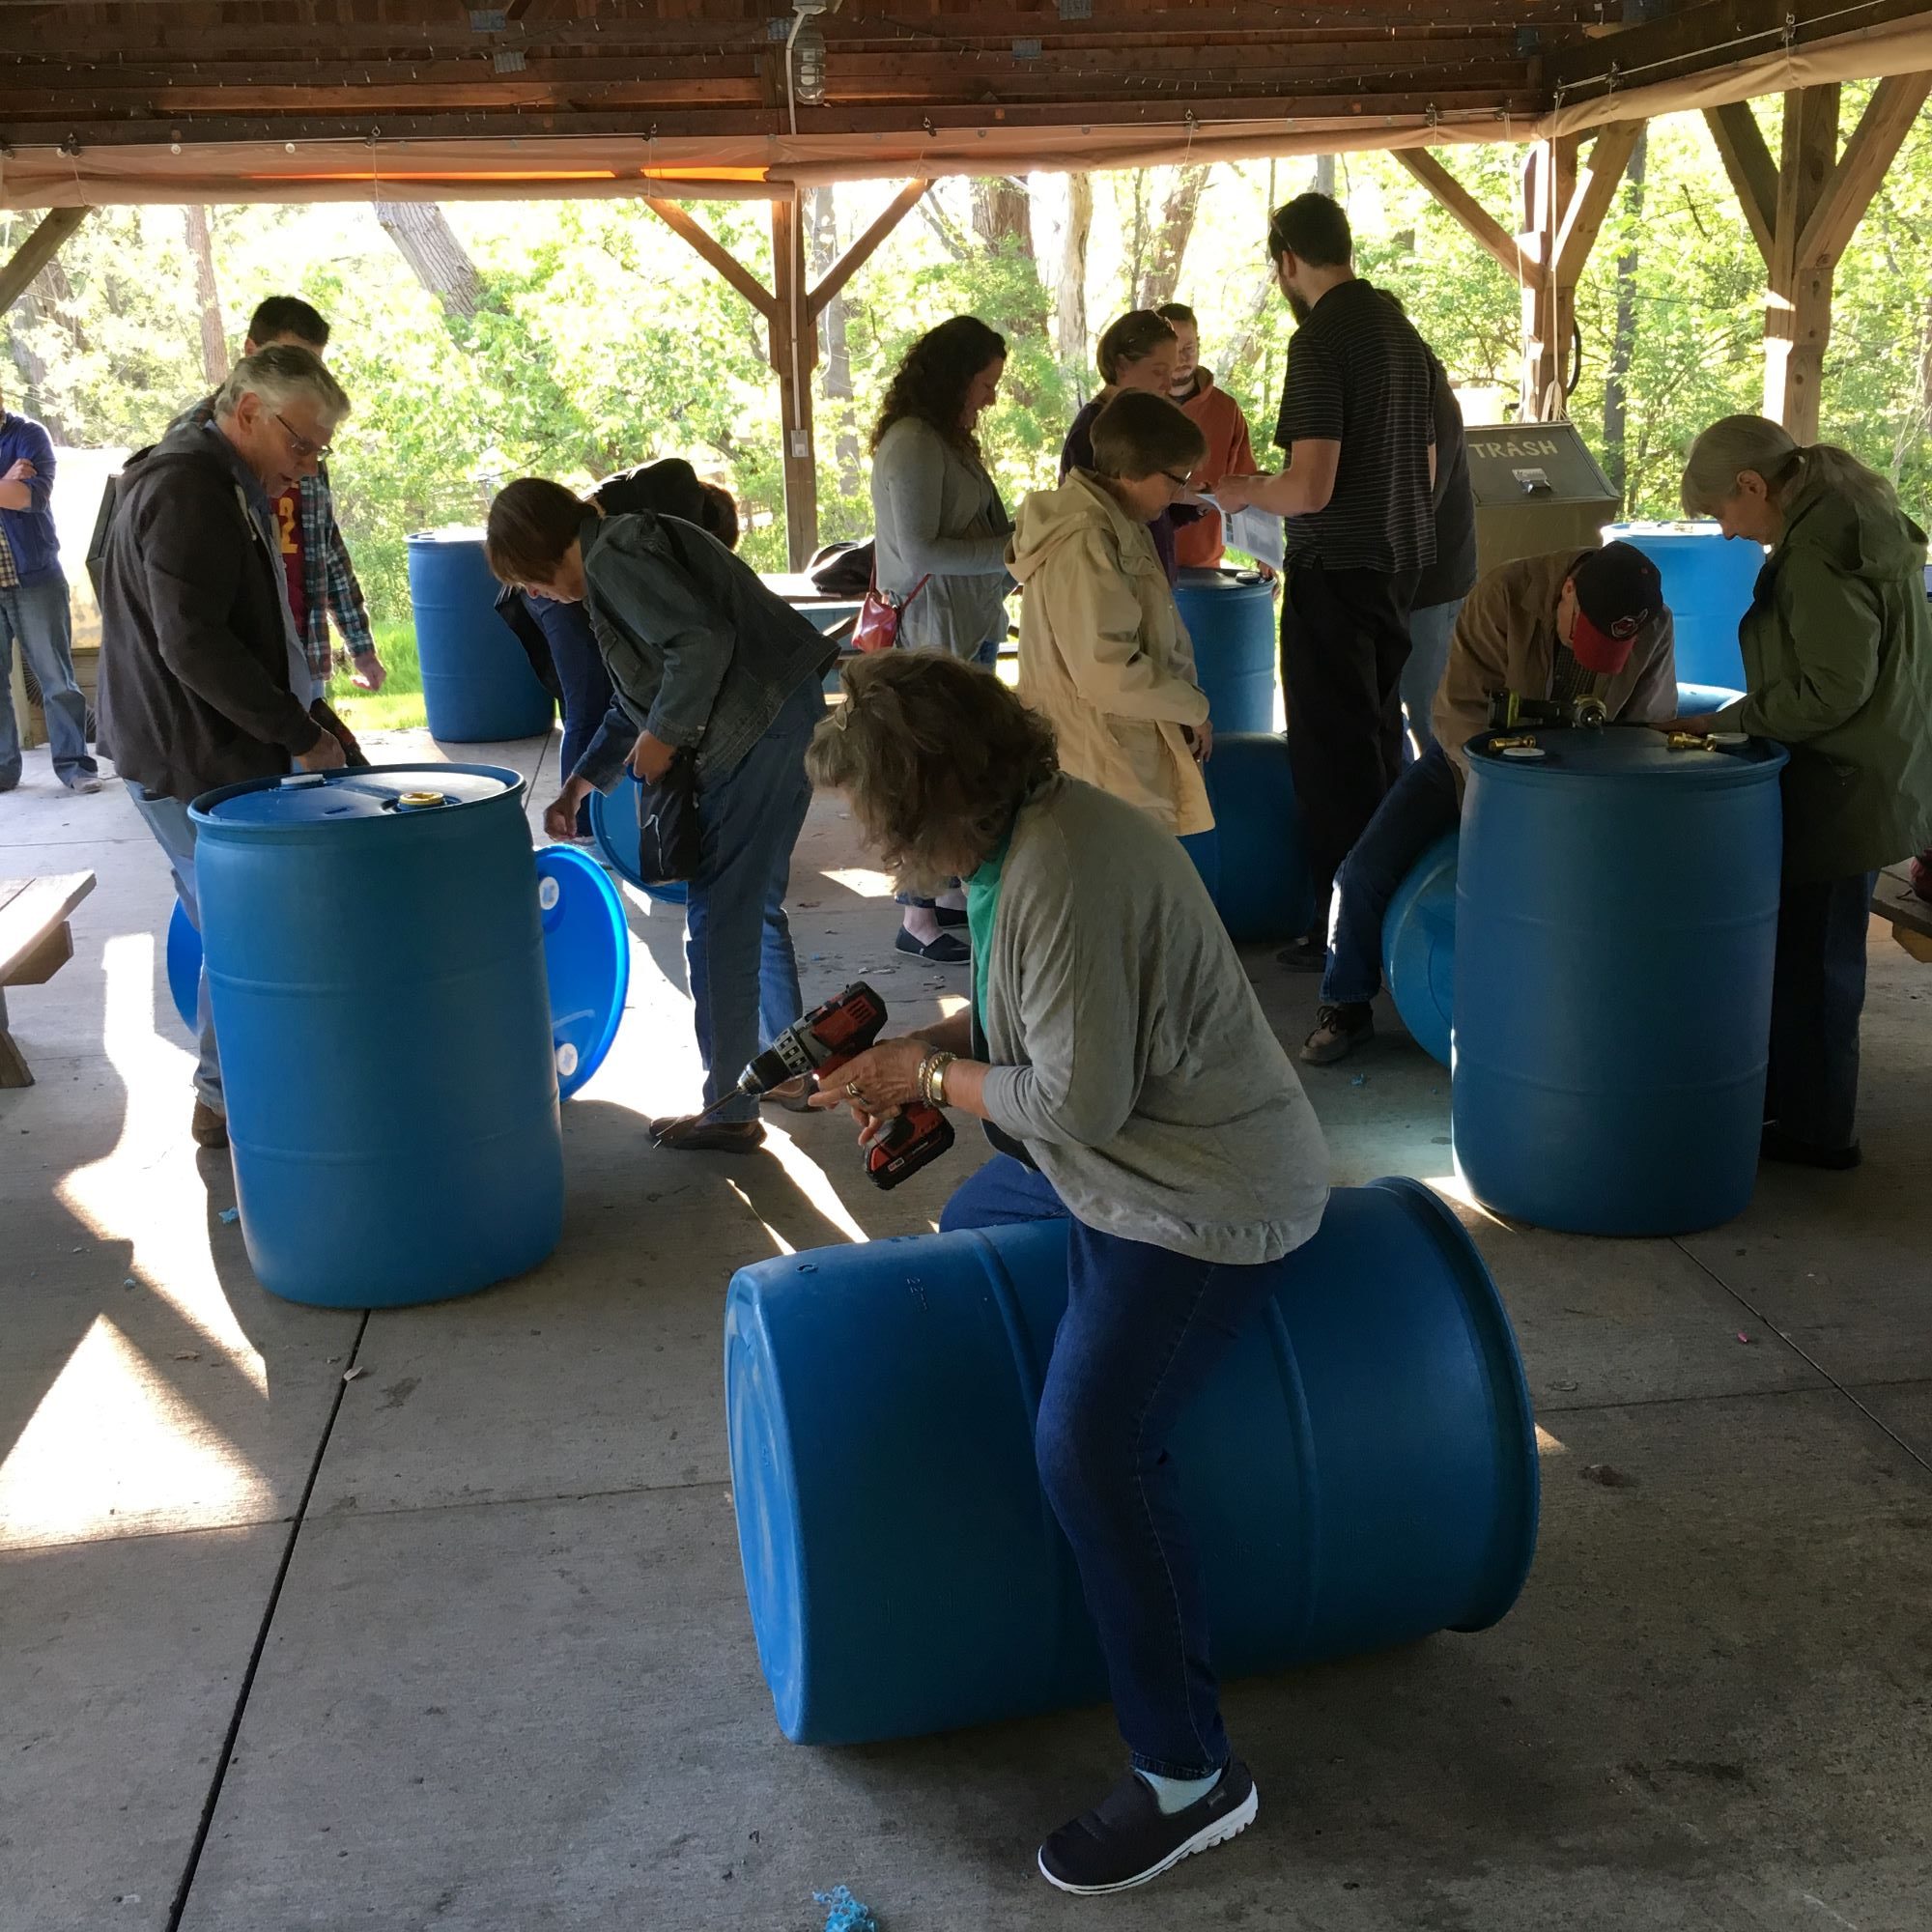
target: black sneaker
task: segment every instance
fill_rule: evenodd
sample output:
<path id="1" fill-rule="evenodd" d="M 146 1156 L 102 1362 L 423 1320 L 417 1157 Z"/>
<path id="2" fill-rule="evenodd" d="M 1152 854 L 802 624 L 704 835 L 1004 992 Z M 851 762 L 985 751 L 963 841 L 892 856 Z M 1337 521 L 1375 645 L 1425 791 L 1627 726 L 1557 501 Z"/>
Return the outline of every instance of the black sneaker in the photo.
<path id="1" fill-rule="evenodd" d="M 1763 1127 L 1760 1146 L 1761 1159 L 1779 1163 L 1805 1166 L 1826 1171 L 1842 1172 L 1856 1169 L 1861 1162 L 1861 1146 L 1855 1140 L 1844 1147 L 1830 1147 L 1798 1139 L 1775 1123 Z"/>
<path id="2" fill-rule="evenodd" d="M 1321 1006 L 1318 1010 L 1316 1027 L 1307 1037 L 1300 1051 L 1301 1061 L 1313 1065 L 1326 1065 L 1341 1060 L 1373 1038 L 1373 1009 L 1368 1004 L 1350 1004 Z"/>
<path id="3" fill-rule="evenodd" d="M 1256 1819 L 1259 1799 L 1251 1775 L 1239 1759 L 1232 1759 L 1215 1786 L 1193 1804 L 1175 1814 L 1163 1814 L 1151 1785 L 1130 1771 L 1097 1806 L 1054 1833 L 1039 1849 L 1037 1857 L 1040 1872 L 1055 1887 L 1069 1893 L 1092 1895 L 1130 1889 L 1157 1877 L 1188 1856 L 1232 1839 Z"/>
<path id="4" fill-rule="evenodd" d="M 1317 974 L 1324 972 L 1327 959 L 1327 950 L 1324 938 L 1319 935 L 1302 935 L 1277 952 L 1277 962 L 1291 971 Z"/>

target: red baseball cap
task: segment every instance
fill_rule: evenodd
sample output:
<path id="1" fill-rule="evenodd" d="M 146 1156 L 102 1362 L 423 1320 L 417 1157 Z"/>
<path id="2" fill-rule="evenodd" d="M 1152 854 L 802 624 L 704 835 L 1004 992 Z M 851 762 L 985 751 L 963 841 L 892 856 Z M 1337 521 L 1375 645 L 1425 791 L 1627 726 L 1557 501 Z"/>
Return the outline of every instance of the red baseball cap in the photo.
<path id="1" fill-rule="evenodd" d="M 1638 636 L 1663 609 L 1661 576 L 1654 562 L 1636 547 L 1619 540 L 1581 555 L 1570 574 L 1578 608 L 1569 645 L 1579 664 L 1595 674 L 1614 675 L 1623 669 Z"/>

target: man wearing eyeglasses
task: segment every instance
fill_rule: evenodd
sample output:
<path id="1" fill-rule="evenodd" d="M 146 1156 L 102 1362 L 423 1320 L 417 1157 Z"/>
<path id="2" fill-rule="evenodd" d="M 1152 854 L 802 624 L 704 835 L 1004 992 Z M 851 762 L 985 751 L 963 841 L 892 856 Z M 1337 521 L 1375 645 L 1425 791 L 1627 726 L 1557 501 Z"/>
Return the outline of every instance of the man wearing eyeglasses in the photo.
<path id="1" fill-rule="evenodd" d="M 332 493 L 325 449 L 312 470 L 298 477 L 271 502 L 278 548 L 282 556 L 292 615 L 310 666 L 312 697 L 321 699 L 337 662 L 330 622 L 343 641 L 352 664 L 352 683 L 372 694 L 382 688 L 387 673 L 378 655 L 363 596 L 333 511 Z M 322 359 L 331 336 L 330 325 L 309 302 L 294 296 L 274 296 L 262 300 L 252 315 L 242 349 L 245 357 L 270 347 L 298 347 Z M 212 397 L 188 414 L 205 423 L 212 418 Z"/>
<path id="2" fill-rule="evenodd" d="M 198 925 L 189 801 L 216 786 L 280 774 L 339 768 L 348 761 L 342 742 L 311 714 L 311 668 L 290 609 L 271 503 L 318 466 L 350 401 L 318 358 L 305 349 L 283 346 L 245 357 L 216 396 L 207 421 L 198 411 L 123 472 L 106 529 L 98 581 L 103 620 L 98 736 L 170 862 L 180 900 Z M 225 1111 L 204 976 L 193 1136 L 205 1148 L 226 1145 Z"/>

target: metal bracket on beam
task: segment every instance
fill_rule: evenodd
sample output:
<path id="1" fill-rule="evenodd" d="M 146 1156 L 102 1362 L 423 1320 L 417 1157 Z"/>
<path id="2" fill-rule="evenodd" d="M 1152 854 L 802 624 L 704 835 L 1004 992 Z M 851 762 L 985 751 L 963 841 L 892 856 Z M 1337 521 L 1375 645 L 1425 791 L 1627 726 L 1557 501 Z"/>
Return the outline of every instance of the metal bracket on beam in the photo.
<path id="1" fill-rule="evenodd" d="M 508 20 L 506 12 L 502 10 L 470 9 L 469 18 L 472 33 L 499 33 L 507 30 Z"/>

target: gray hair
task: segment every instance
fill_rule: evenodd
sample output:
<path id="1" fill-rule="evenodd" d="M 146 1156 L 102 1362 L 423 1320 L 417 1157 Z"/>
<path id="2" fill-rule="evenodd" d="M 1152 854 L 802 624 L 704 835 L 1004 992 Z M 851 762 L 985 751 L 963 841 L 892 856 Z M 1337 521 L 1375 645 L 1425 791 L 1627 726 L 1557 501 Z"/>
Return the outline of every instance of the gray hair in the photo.
<path id="1" fill-rule="evenodd" d="M 1679 497 L 1686 514 L 1694 517 L 1715 515 L 1738 491 L 1740 474 L 1750 471 L 1764 479 L 1771 501 L 1780 509 L 1802 490 L 1815 483 L 1838 490 L 1860 506 L 1878 511 L 1897 511 L 1898 499 L 1890 482 L 1844 449 L 1826 443 L 1801 447 L 1781 425 L 1756 414 L 1738 414 L 1719 419 L 1696 438 L 1687 459 Z"/>
<path id="2" fill-rule="evenodd" d="M 253 393 L 270 410 L 278 412 L 298 399 L 311 399 L 332 425 L 351 413 L 350 399 L 317 355 L 306 348 L 284 344 L 262 349 L 239 362 L 213 401 L 216 416 L 233 417 L 243 396 Z"/>

